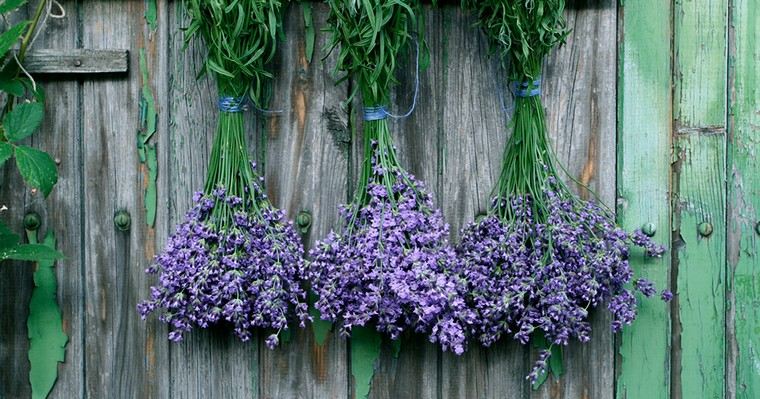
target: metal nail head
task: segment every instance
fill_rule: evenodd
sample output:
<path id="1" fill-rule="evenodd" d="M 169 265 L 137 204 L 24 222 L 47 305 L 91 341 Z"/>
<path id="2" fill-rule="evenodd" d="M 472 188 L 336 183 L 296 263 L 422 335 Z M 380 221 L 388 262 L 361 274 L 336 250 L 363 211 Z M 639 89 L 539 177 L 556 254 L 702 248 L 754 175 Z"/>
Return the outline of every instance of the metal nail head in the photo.
<path id="1" fill-rule="evenodd" d="M 299 229 L 302 234 L 306 234 L 310 227 L 312 222 L 312 218 L 309 212 L 305 211 L 298 212 L 296 219 L 296 223 Z"/>
<path id="2" fill-rule="evenodd" d="M 698 225 L 698 230 L 699 234 L 703 237 L 707 237 L 711 235 L 713 231 L 713 227 L 711 223 L 707 222 L 703 222 Z"/>
<path id="3" fill-rule="evenodd" d="M 648 222 L 648 223 L 643 224 L 641 229 L 643 234 L 644 234 L 649 237 L 653 237 L 655 235 L 656 231 L 656 226 L 654 223 Z"/>
<path id="4" fill-rule="evenodd" d="M 114 215 L 114 224 L 118 230 L 123 231 L 129 231 L 131 224 L 131 217 L 130 213 L 126 210 L 118 210 Z"/>

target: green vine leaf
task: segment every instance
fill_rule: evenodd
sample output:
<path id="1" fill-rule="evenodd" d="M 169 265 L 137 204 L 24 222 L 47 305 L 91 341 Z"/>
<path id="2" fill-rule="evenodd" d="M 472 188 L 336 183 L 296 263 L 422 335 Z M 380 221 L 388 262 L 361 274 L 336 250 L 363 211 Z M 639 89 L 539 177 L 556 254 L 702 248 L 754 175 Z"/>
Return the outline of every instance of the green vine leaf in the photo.
<path id="1" fill-rule="evenodd" d="M 0 3 L 0 14 L 3 14 L 17 9 L 21 6 L 26 3 L 26 0 L 7 0 Z"/>
<path id="2" fill-rule="evenodd" d="M 26 87 L 20 78 L 9 79 L 4 79 L 0 80 L 0 90 L 16 97 L 23 97 L 26 92 Z"/>
<path id="3" fill-rule="evenodd" d="M 0 34 L 0 56 L 4 58 L 8 51 L 17 41 L 22 34 L 29 23 L 29 21 L 24 21 L 15 25 L 6 31 Z"/>
<path id="4" fill-rule="evenodd" d="M 12 157 L 13 155 L 14 150 L 14 146 L 12 144 L 5 142 L 0 142 L 0 167 L 2 167 L 6 161 Z"/>
<path id="5" fill-rule="evenodd" d="M 34 188 L 40 189 L 46 198 L 49 195 L 58 178 L 56 166 L 52 158 L 45 152 L 26 146 L 18 146 L 15 151 L 16 163 L 19 171 L 27 184 Z"/>
<path id="6" fill-rule="evenodd" d="M 63 258 L 63 254 L 44 245 L 38 244 L 20 244 L 9 248 L 0 249 L 0 260 L 8 260 L 51 262 Z"/>
<path id="7" fill-rule="evenodd" d="M 14 142 L 19 141 L 31 135 L 38 129 L 42 122 L 44 115 L 44 105 L 35 101 L 30 103 L 21 103 L 15 106 L 12 111 L 7 114 L 3 120 L 3 125 L 5 129 L 8 140 Z"/>

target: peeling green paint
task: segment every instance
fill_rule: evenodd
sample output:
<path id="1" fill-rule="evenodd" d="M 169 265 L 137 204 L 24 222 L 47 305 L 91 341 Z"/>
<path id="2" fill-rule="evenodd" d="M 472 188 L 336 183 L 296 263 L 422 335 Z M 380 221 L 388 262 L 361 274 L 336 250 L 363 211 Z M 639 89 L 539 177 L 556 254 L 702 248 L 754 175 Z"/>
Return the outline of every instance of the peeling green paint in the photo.
<path id="1" fill-rule="evenodd" d="M 145 195 L 146 220 L 149 226 L 153 226 L 155 222 L 157 203 L 157 172 L 158 166 L 156 144 L 152 144 L 145 147 L 147 161 L 148 177 L 148 184 L 146 188 Z"/>
<path id="2" fill-rule="evenodd" d="M 53 261 L 40 261 L 34 276 L 34 287 L 29 306 L 29 314 L 27 322 L 29 345 L 28 357 L 30 364 L 29 380 L 31 385 L 33 398 L 46 398 L 57 380 L 58 362 L 64 362 L 65 356 L 65 348 L 69 337 L 63 332 L 61 311 L 58 304 L 56 295 L 57 285 L 55 270 Z M 52 232 L 48 232 L 42 244 L 54 249 L 56 246 L 56 240 Z M 36 231 L 26 231 L 29 241 L 32 245 L 37 243 Z"/>
<path id="3" fill-rule="evenodd" d="M 352 331 L 350 344 L 351 348 L 350 352 L 351 356 L 351 371 L 354 378 L 354 397 L 358 399 L 363 399 L 368 397 L 370 390 L 375 368 L 376 362 L 380 354 L 382 338 L 379 333 L 370 328 L 362 327 L 354 327 Z"/>
<path id="4" fill-rule="evenodd" d="M 157 119 L 158 115 L 156 109 L 154 95 L 149 83 L 150 81 L 145 49 L 140 49 L 139 62 L 142 79 L 142 87 L 140 101 L 140 127 L 137 134 L 137 146 L 139 158 L 142 164 L 146 164 L 148 172 L 148 180 L 145 193 L 146 222 L 148 226 L 154 227 L 157 203 L 157 189 L 156 185 L 158 172 L 157 153 L 156 144 L 149 144 L 150 139 L 156 133 Z"/>
<path id="5" fill-rule="evenodd" d="M 156 0 L 145 0 L 145 14 L 144 14 L 146 22 L 151 31 L 155 31 L 157 27 L 157 4 Z"/>

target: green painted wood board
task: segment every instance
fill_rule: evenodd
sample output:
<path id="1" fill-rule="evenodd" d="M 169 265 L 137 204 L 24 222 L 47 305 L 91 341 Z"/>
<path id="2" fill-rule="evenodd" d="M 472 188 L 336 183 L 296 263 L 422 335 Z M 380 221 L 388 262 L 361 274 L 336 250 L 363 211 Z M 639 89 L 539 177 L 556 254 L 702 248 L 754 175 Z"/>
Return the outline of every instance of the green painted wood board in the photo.
<path id="1" fill-rule="evenodd" d="M 621 40 L 619 44 L 617 178 L 619 223 L 627 230 L 639 228 L 646 223 L 653 223 L 657 230 L 654 240 L 668 246 L 670 239 L 670 200 L 669 196 L 672 99 L 671 5 L 657 0 L 627 1 L 621 11 Z M 618 398 L 644 398 L 648 399 L 667 398 L 670 392 L 670 329 L 669 306 L 657 300 L 640 300 L 638 317 L 633 326 L 626 328 L 620 336 L 617 387 L 616 394 Z M 630 262 L 637 275 L 651 279 L 660 288 L 668 285 L 670 260 L 668 254 L 658 259 L 645 259 L 639 251 L 633 251 Z"/>

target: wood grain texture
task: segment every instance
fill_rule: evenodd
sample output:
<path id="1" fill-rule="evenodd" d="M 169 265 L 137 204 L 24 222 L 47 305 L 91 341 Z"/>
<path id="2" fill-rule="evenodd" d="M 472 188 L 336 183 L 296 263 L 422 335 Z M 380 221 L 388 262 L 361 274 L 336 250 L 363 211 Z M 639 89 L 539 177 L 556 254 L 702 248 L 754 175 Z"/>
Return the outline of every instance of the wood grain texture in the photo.
<path id="1" fill-rule="evenodd" d="M 101 50 L 68 48 L 59 45 L 60 49 L 53 48 L 35 50 L 28 53 L 24 61 L 24 66 L 30 74 L 110 74 L 126 73 L 128 68 L 128 50 Z M 50 31 L 48 26 L 46 31 L 48 36 Z M 63 20 L 71 20 L 69 17 Z"/>
<path id="2" fill-rule="evenodd" d="M 724 0 L 676 2 L 674 12 L 675 95 L 674 111 L 675 127 L 673 177 L 673 272 L 676 294 L 673 305 L 674 335 L 680 333 L 674 346 L 672 392 L 672 398 L 690 397 L 721 398 L 725 391 L 725 282 L 726 258 L 725 197 L 726 185 L 725 154 L 726 144 L 727 24 L 728 2 Z"/>
<path id="3" fill-rule="evenodd" d="M 304 28 L 303 5 L 291 4 L 286 14 L 284 26 L 286 41 L 278 43 L 278 58 L 273 66 L 274 73 L 273 98 L 269 108 L 284 112 L 266 117 L 260 115 L 259 134 L 265 150 L 264 169 L 267 193 L 274 205 L 286 211 L 287 216 L 292 220 L 302 211 L 311 215 L 312 225 L 303 236 L 306 251 L 339 224 L 337 209 L 347 199 L 348 145 L 350 138 L 347 124 L 348 114 L 339 106 L 349 92 L 347 84 L 336 85 L 330 73 L 335 61 L 335 55 L 330 56 L 323 62 L 319 53 L 326 43 L 327 35 L 317 30 L 315 44 L 315 54 L 310 64 L 307 60 Z M 272 351 L 260 345 L 260 398 L 346 398 L 349 375 L 346 340 L 331 332 L 322 346 L 315 341 L 311 324 L 304 330 L 293 324 L 291 339 Z M 312 4 L 312 18 L 317 27 L 323 26 L 329 10 L 325 4 Z"/>
<path id="4" fill-rule="evenodd" d="M 169 231 L 173 232 L 191 206 L 193 193 L 203 189 L 211 146 L 217 124 L 216 89 L 214 81 L 208 77 L 196 81 L 196 77 L 206 56 L 206 46 L 196 41 L 183 51 L 184 36 L 179 27 L 187 25 L 183 1 L 169 3 L 169 42 L 168 56 L 170 68 L 168 75 L 169 88 L 168 97 L 169 141 L 168 145 L 169 157 L 166 165 L 159 165 L 159 174 L 168 175 L 166 195 L 169 211 Z M 171 344 L 169 366 L 171 378 L 170 397 L 193 398 L 258 398 L 258 364 L 259 354 L 257 337 L 244 344 L 233 336 L 231 329 L 219 327 L 206 330 L 195 329 L 178 344 Z M 251 152 L 256 139 L 253 116 L 246 118 L 247 134 L 246 140 Z M 160 251 L 165 242 L 159 242 Z"/>
<path id="5" fill-rule="evenodd" d="M 758 151 L 760 144 L 760 72 L 757 66 L 760 62 L 760 26 L 756 22 L 760 17 L 760 8 L 755 1 L 737 0 L 732 2 L 730 30 L 730 62 L 729 96 L 730 100 L 728 158 L 728 243 L 727 247 L 730 311 L 728 317 L 729 353 L 727 367 L 727 397 L 746 399 L 760 397 L 760 275 L 760 161 Z"/>
<path id="6" fill-rule="evenodd" d="M 60 162 L 58 166 L 58 182 L 47 200 L 37 199 L 34 206 L 46 225 L 45 229 L 52 230 L 56 235 L 58 249 L 67 257 L 55 263 L 58 284 L 57 297 L 62 313 L 64 331 L 69 338 L 66 348 L 65 363 L 59 366 L 58 379 L 51 392 L 49 398 L 79 398 L 84 396 L 84 383 L 85 335 L 82 328 L 84 321 L 84 258 L 82 245 L 83 239 L 83 203 L 71 199 L 81 197 L 82 181 L 81 123 L 80 107 L 81 95 L 80 91 L 81 83 L 74 81 L 56 81 L 37 78 L 46 91 L 46 116 L 40 131 L 33 137 L 34 143 Z M 63 7 L 72 12 L 67 18 L 49 20 L 44 30 L 35 43 L 35 48 L 73 48 L 77 46 L 78 31 L 75 1 L 62 2 Z"/>
<path id="7" fill-rule="evenodd" d="M 167 395 L 167 341 L 155 319 L 143 322 L 136 313 L 136 305 L 148 293 L 148 279 L 143 272 L 155 254 L 155 231 L 146 225 L 143 213 L 143 188 L 146 183 L 140 167 L 134 137 L 138 129 L 138 102 L 141 84 L 138 74 L 132 74 L 130 79 L 84 82 L 82 95 L 83 133 L 83 192 L 86 198 L 84 207 L 85 301 L 85 397 L 155 397 Z M 146 45 L 147 34 L 143 17 L 145 3 L 140 1 L 107 2 L 86 1 L 80 9 L 82 45 L 87 48 L 139 48 Z M 117 209 L 125 209 L 132 214 L 131 229 L 127 232 L 118 231 L 111 220 Z M 137 71 L 137 51 L 130 58 L 130 70 Z"/>
<path id="8" fill-rule="evenodd" d="M 618 220 L 622 227 L 630 231 L 650 222 L 657 228 L 653 240 L 669 247 L 670 233 L 670 159 L 672 112 L 672 100 L 671 5 L 652 0 L 627 1 L 620 11 L 621 22 L 618 82 L 617 201 Z M 669 305 L 657 300 L 643 300 L 639 294 L 638 316 L 634 324 L 624 329 L 620 341 L 616 396 L 621 399 L 630 398 L 667 398 L 670 394 L 670 328 Z M 659 287 L 668 288 L 670 272 L 670 251 L 659 259 L 645 259 L 639 249 L 632 253 L 630 262 L 637 276 L 649 278 Z"/>
<path id="9" fill-rule="evenodd" d="M 440 167 L 442 182 L 440 205 L 451 228 L 453 240 L 458 240 L 461 229 L 479 214 L 487 210 L 491 191 L 500 172 L 502 154 L 509 131 L 506 126 L 509 111 L 503 111 L 499 97 L 504 97 L 506 109 L 511 108 L 511 99 L 506 90 L 505 72 L 499 68 L 498 61 L 489 57 L 485 38 L 474 25 L 476 19 L 464 10 L 448 7 L 431 19 L 431 69 L 435 72 L 432 96 L 438 104 L 435 124 L 440 136 Z M 527 348 L 506 339 L 485 350 L 474 342 L 466 354 L 460 357 L 449 353 L 442 353 L 440 387 L 441 398 L 519 398 L 528 396 L 529 388 L 524 376 L 528 373 Z"/>
<path id="10" fill-rule="evenodd" d="M 565 45 L 558 48 L 546 62 L 543 77 L 544 91 L 542 99 L 546 110 L 547 124 L 558 160 L 570 175 L 560 176 L 584 199 L 600 202 L 613 210 L 615 201 L 616 129 L 615 89 L 616 75 L 614 69 L 616 53 L 617 4 L 615 0 L 580 0 L 568 4 L 566 14 L 568 25 L 572 30 Z M 565 372 L 559 379 L 550 376 L 540 390 L 531 396 L 541 398 L 611 398 L 614 391 L 614 337 L 610 329 L 611 318 L 605 306 L 600 306 L 592 315 L 592 339 L 589 343 L 572 342 L 563 352 Z M 534 348 L 531 360 L 538 354 Z"/>

